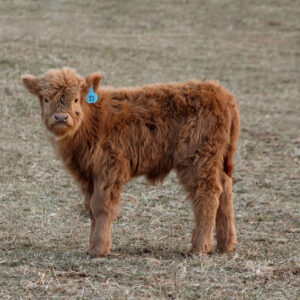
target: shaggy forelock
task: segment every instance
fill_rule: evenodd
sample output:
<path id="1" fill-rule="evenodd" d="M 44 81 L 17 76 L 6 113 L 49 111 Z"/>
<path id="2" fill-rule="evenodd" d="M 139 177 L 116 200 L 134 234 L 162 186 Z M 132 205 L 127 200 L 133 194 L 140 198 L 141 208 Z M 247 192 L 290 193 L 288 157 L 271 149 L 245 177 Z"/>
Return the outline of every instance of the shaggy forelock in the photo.
<path id="1" fill-rule="evenodd" d="M 64 68 L 60 70 L 53 69 L 55 70 L 50 70 L 42 77 L 41 84 L 41 94 L 44 95 L 48 95 L 56 92 L 60 90 L 67 90 L 70 92 L 75 92 L 79 90 L 82 79 L 73 69 L 68 68 Z"/>

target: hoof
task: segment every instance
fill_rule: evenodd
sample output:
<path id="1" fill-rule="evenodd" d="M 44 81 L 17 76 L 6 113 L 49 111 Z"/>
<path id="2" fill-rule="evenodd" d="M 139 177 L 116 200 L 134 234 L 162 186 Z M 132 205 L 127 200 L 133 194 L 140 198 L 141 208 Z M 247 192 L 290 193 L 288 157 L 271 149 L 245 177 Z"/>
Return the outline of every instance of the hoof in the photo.
<path id="1" fill-rule="evenodd" d="M 199 248 L 192 247 L 189 252 L 189 255 L 194 255 L 209 254 L 213 253 L 213 249 L 212 247 L 208 247 L 206 246 L 199 249 Z"/>
<path id="2" fill-rule="evenodd" d="M 92 248 L 90 249 L 89 249 L 87 253 L 88 253 L 88 255 L 92 258 L 102 258 L 106 257 L 110 255 L 110 249 L 106 250 L 101 250 L 100 248 L 100 250 L 96 248 Z"/>
<path id="3" fill-rule="evenodd" d="M 235 246 L 235 244 L 230 245 L 225 246 L 223 245 L 217 246 L 217 250 L 221 253 L 228 253 L 233 251 Z"/>

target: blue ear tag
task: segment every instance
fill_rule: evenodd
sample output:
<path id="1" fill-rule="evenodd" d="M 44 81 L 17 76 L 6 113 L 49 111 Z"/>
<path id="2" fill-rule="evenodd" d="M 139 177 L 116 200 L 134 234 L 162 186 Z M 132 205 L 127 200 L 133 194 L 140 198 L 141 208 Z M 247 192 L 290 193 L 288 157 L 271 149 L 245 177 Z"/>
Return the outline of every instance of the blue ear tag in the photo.
<path id="1" fill-rule="evenodd" d="M 92 85 L 91 87 L 88 94 L 87 93 L 86 99 L 88 103 L 96 103 L 98 100 L 98 95 L 94 92 L 93 87 Z"/>

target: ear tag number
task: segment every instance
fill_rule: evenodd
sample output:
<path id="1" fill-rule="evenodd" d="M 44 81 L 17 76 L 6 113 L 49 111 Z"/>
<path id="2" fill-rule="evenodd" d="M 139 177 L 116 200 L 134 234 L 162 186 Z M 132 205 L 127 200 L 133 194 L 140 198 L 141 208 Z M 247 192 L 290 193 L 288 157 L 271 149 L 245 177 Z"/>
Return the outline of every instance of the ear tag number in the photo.
<path id="1" fill-rule="evenodd" d="M 96 103 L 98 100 L 98 95 L 94 92 L 93 87 L 92 85 L 91 87 L 88 94 L 87 93 L 86 99 L 88 103 Z"/>

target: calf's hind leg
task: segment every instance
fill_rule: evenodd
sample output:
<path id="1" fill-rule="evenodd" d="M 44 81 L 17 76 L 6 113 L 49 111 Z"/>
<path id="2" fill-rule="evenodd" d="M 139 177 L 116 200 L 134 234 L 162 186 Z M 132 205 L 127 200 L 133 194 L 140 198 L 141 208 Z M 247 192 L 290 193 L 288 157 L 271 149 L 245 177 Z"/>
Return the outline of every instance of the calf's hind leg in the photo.
<path id="1" fill-rule="evenodd" d="M 192 247 L 190 251 L 192 253 L 198 254 L 203 253 L 211 253 L 213 250 L 212 246 L 213 242 L 213 236 L 215 225 L 220 193 L 221 193 L 221 189 L 217 171 L 213 166 L 211 169 L 205 168 L 206 172 L 201 171 L 197 168 L 187 168 L 184 170 L 178 171 L 179 178 L 182 183 L 189 194 L 189 198 L 191 201 L 195 218 L 195 226 L 192 235 Z"/>
<path id="2" fill-rule="evenodd" d="M 222 181 L 223 191 L 220 196 L 219 205 L 217 212 L 216 223 L 216 227 L 217 249 L 221 252 L 228 252 L 232 251 L 236 243 L 237 243 L 236 238 L 236 232 L 234 222 L 233 200 L 232 185 L 232 179 L 225 174 L 223 174 Z"/>
<path id="3" fill-rule="evenodd" d="M 213 236 L 215 225 L 216 215 L 218 204 L 218 193 L 211 192 L 204 194 L 200 190 L 193 195 L 192 202 L 195 218 L 195 227 L 192 234 L 192 247 L 190 252 L 195 254 L 204 253 L 212 253 L 213 249 L 212 247 L 213 241 Z"/>

